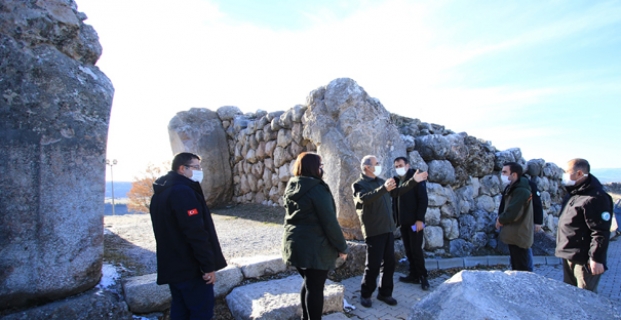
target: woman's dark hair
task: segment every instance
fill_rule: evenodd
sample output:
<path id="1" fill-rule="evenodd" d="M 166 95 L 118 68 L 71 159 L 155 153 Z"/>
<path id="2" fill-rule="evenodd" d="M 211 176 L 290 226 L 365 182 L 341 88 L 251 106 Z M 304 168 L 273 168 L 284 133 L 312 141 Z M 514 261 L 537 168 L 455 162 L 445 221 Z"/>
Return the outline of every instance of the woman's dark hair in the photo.
<path id="1" fill-rule="evenodd" d="M 301 176 L 312 177 L 316 178 L 321 179 L 322 176 L 320 168 L 322 164 L 321 163 L 321 158 L 318 154 L 311 152 L 304 152 L 299 154 L 293 167 L 292 171 L 294 176 Z"/>

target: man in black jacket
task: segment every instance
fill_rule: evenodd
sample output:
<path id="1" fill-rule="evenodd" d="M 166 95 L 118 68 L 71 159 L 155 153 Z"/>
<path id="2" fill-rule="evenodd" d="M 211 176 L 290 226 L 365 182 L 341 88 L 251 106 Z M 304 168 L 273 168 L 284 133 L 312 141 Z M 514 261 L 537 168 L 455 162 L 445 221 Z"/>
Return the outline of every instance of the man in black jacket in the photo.
<path id="1" fill-rule="evenodd" d="M 590 165 L 585 159 L 573 159 L 568 162 L 565 168 L 565 173 L 563 177 L 563 182 L 568 193 L 564 200 L 558 223 L 557 237 L 556 256 L 563 259 L 563 266 L 564 282 L 585 289 L 596 292 L 601 275 L 607 269 L 606 265 L 607 251 L 609 242 L 613 204 L 612 198 L 604 191 L 600 182 L 590 173 Z"/>
<path id="2" fill-rule="evenodd" d="M 417 284 L 421 284 L 422 290 L 429 290 L 428 274 L 425 264 L 424 253 L 422 247 L 424 236 L 423 231 L 426 211 L 428 206 L 428 198 L 426 186 L 426 182 L 423 181 L 403 195 L 398 196 L 394 198 L 392 203 L 393 213 L 397 225 L 400 226 L 401 235 L 409 263 L 409 274 L 405 277 L 400 277 L 399 281 Z M 399 157 L 394 160 L 394 168 L 398 175 L 393 178 L 398 186 L 414 176 L 415 171 L 411 169 L 407 158 L 403 157 Z"/>
<path id="3" fill-rule="evenodd" d="M 156 180 L 153 186 L 154 192 L 150 205 L 150 213 L 156 241 L 157 269 L 158 273 L 157 284 L 169 284 L 172 297 L 170 319 L 209 319 L 213 318 L 214 300 L 213 284 L 216 280 L 215 272 L 227 265 L 220 246 L 212 219 L 201 188 L 202 172 L 200 165 L 200 157 L 191 153 L 179 153 L 173 158 L 172 171 Z"/>

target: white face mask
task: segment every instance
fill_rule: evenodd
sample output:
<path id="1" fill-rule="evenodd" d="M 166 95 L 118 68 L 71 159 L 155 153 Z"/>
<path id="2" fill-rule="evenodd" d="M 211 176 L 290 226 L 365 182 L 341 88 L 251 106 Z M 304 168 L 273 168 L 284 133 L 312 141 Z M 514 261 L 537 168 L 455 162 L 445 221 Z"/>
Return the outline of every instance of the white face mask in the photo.
<path id="1" fill-rule="evenodd" d="M 403 167 L 395 169 L 396 172 L 398 176 L 403 176 L 405 175 L 407 171 L 405 167 Z"/>
<path id="2" fill-rule="evenodd" d="M 574 186 L 576 182 L 577 181 L 571 180 L 570 175 L 569 173 L 564 173 L 562 179 L 562 181 L 563 185 L 568 186 Z M 586 177 L 589 175 L 587 174 L 582 175 L 585 177 Z"/>
<path id="3" fill-rule="evenodd" d="M 511 184 L 509 183 L 512 181 L 510 181 L 508 176 L 504 175 L 499 176 L 501 177 L 501 181 L 503 185 Z"/>
<path id="4" fill-rule="evenodd" d="M 203 172 L 199 170 L 192 170 L 192 177 L 190 179 L 199 183 L 201 183 L 203 178 Z"/>
<path id="5" fill-rule="evenodd" d="M 374 167 L 374 175 L 376 176 L 380 175 L 382 171 L 382 166 L 380 165 L 378 165 Z"/>

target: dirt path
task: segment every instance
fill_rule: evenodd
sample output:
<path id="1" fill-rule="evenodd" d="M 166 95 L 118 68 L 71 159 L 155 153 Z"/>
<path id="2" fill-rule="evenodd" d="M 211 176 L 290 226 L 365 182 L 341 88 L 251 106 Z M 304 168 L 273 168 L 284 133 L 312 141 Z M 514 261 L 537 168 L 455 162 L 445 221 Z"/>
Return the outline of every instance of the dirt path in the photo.
<path id="1" fill-rule="evenodd" d="M 260 255 L 279 254 L 280 250 L 284 212 L 283 208 L 258 205 L 241 205 L 229 207 L 212 209 L 212 214 L 220 242 L 227 261 L 236 257 Z M 156 246 L 149 214 L 126 214 L 128 215 L 104 216 L 104 261 L 122 267 L 123 276 L 133 276 L 147 274 L 156 272 L 156 265 L 155 250 Z"/>

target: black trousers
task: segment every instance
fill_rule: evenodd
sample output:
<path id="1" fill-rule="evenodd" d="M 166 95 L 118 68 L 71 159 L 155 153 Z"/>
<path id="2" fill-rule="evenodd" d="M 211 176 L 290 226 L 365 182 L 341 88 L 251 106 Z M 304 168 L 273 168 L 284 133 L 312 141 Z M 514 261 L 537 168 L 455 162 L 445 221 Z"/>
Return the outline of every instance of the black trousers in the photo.
<path id="1" fill-rule="evenodd" d="M 424 235 L 423 231 L 414 232 L 410 226 L 401 226 L 401 234 L 406 253 L 409 263 L 409 271 L 411 276 L 417 278 L 424 277 L 428 277 L 428 273 L 425 264 L 424 253 L 422 247 Z"/>
<path id="2" fill-rule="evenodd" d="M 328 274 L 328 270 L 304 269 L 297 268 L 297 270 L 304 279 L 300 293 L 302 309 L 302 319 L 306 319 L 310 320 L 321 319 L 323 308 L 324 297 L 323 292 L 326 279 Z"/>
<path id="3" fill-rule="evenodd" d="M 530 260 L 529 249 L 522 248 L 518 246 L 509 244 L 508 246 L 510 254 L 510 259 L 512 270 L 519 271 L 528 271 L 532 272 L 534 270 L 530 267 L 529 260 Z"/>
<path id="4" fill-rule="evenodd" d="M 365 298 L 370 298 L 377 286 L 377 277 L 380 276 L 379 294 L 389 297 L 392 296 L 393 286 L 393 277 L 395 268 L 394 245 L 394 237 L 392 232 L 365 238 L 365 242 L 367 245 L 365 267 L 361 285 L 361 296 Z"/>

